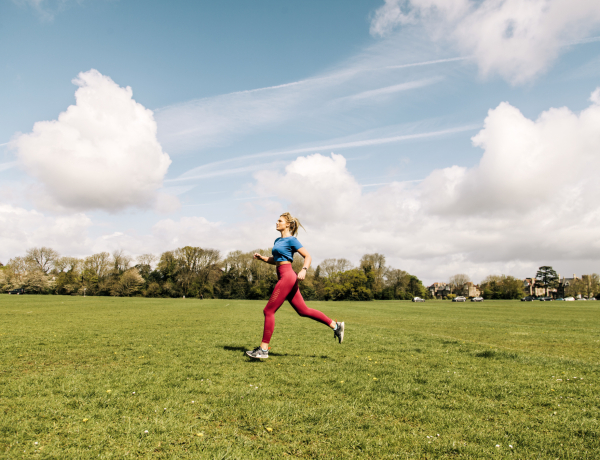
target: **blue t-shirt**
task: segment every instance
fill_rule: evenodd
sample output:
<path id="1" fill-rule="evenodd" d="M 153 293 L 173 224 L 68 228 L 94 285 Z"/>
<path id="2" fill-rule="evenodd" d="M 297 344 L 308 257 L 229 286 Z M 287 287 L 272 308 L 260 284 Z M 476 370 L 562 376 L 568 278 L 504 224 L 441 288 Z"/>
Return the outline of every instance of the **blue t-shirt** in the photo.
<path id="1" fill-rule="evenodd" d="M 275 261 L 278 262 L 287 261 L 292 262 L 294 253 L 304 246 L 294 237 L 292 236 L 290 237 L 286 237 L 284 238 L 280 237 L 275 240 L 272 250 L 272 253 Z"/>

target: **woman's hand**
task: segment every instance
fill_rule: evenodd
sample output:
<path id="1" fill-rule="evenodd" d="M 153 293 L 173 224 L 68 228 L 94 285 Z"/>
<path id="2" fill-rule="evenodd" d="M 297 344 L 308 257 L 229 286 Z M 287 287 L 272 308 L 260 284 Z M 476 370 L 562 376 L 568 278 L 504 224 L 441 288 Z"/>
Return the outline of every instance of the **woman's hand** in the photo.
<path id="1" fill-rule="evenodd" d="M 258 253 L 255 253 L 253 257 L 255 258 L 253 259 L 257 259 L 263 261 L 264 261 L 264 260 L 262 255 Z"/>
<path id="2" fill-rule="evenodd" d="M 301 281 L 305 279 L 306 273 L 307 271 L 305 269 L 301 269 L 297 276 L 298 280 Z"/>

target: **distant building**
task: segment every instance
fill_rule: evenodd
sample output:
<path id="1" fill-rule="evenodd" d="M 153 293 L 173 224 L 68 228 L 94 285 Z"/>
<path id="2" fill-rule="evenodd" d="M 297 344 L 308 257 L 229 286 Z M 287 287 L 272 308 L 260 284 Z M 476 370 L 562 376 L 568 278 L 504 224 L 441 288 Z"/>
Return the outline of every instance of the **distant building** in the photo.
<path id="1" fill-rule="evenodd" d="M 523 288 L 527 296 L 534 296 L 538 297 L 541 296 L 545 296 L 546 294 L 545 288 L 540 286 L 536 284 L 536 278 L 526 278 L 523 282 Z"/>
<path id="2" fill-rule="evenodd" d="M 561 297 L 564 298 L 566 289 L 570 286 L 576 281 L 580 279 L 578 278 L 574 273 L 572 278 L 569 278 L 563 277 L 562 280 L 559 273 L 559 284 L 557 290 L 556 288 L 557 293 L 557 297 Z"/>
<path id="3" fill-rule="evenodd" d="M 445 297 L 451 293 L 451 287 L 446 283 L 439 283 L 435 282 L 430 287 L 429 285 L 428 290 L 431 296 L 431 297 L 441 299 Z"/>
<path id="4" fill-rule="evenodd" d="M 460 293 L 460 295 L 471 298 L 474 297 L 478 297 L 481 295 L 481 291 L 479 286 L 471 282 L 467 282 L 463 287 Z"/>

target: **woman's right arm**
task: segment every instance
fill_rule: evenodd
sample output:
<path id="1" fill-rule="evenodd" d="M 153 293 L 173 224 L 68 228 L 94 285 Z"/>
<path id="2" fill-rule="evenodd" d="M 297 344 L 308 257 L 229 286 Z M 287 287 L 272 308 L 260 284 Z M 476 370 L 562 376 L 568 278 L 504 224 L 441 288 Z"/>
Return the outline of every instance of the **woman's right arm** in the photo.
<path id="1" fill-rule="evenodd" d="M 272 265 L 276 265 L 276 262 L 275 262 L 273 257 L 267 257 L 262 255 L 258 253 L 254 253 L 254 258 L 260 260 L 264 262 Z"/>

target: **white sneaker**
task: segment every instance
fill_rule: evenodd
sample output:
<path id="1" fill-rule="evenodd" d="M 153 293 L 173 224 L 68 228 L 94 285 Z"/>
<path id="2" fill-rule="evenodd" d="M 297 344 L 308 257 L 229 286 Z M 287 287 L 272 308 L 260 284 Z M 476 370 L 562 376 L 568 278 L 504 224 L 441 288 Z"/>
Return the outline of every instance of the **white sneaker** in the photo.
<path id="1" fill-rule="evenodd" d="M 250 351 L 246 351 L 246 353 L 249 357 L 257 359 L 264 359 L 268 358 L 268 351 L 262 350 L 260 346 L 253 349 L 255 350 Z"/>
<path id="2" fill-rule="evenodd" d="M 336 323 L 337 327 L 338 328 L 334 330 L 334 339 L 338 339 L 340 344 L 343 342 L 344 336 L 345 323 L 343 322 L 338 322 Z"/>

